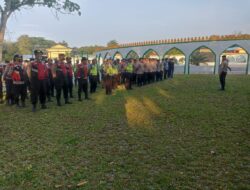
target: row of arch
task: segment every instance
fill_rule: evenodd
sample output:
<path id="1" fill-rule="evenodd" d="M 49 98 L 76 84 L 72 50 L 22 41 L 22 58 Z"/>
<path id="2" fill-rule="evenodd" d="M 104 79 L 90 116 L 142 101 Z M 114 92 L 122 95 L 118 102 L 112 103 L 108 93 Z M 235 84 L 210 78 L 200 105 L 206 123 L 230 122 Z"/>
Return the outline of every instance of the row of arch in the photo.
<path id="1" fill-rule="evenodd" d="M 202 49 L 204 49 L 208 50 L 213 58 L 214 62 L 215 63 L 206 68 L 210 68 L 208 73 L 215 73 L 216 71 L 216 63 L 217 55 L 221 60 L 221 56 L 229 49 L 234 47 L 238 47 L 244 50 L 246 57 L 246 61 L 245 65 L 241 66 L 239 73 L 248 73 L 249 54 L 247 50 L 236 44 L 229 47 L 222 52 L 219 56 L 210 48 L 204 45 L 199 47 L 192 51 L 192 53 L 187 57 L 185 53 L 179 48 L 174 47 L 169 50 L 161 57 L 160 56 L 158 52 L 153 49 L 149 48 L 151 49 L 146 50 L 142 57 L 143 58 L 150 58 L 148 57 L 149 53 L 155 55 L 152 57 L 159 59 L 165 58 L 170 56 L 171 52 L 174 51 L 179 52 L 179 55 L 183 55 L 185 64 L 181 66 L 184 68 L 182 69 L 184 70 L 180 69 L 179 73 L 192 73 L 192 69 L 196 69 L 197 68 L 193 66 L 192 57 L 194 53 Z M 112 57 L 111 57 L 107 51 L 103 59 L 104 60 L 110 58 L 116 59 L 116 57 L 121 58 L 119 59 L 126 58 L 124 59 L 133 58 L 140 58 L 140 57 L 136 51 L 132 50 L 131 50 L 126 54 L 128 55 L 124 56 L 118 51 L 115 52 Z M 100 53 L 99 58 L 102 57 Z M 203 73 L 202 71 L 199 72 Z"/>

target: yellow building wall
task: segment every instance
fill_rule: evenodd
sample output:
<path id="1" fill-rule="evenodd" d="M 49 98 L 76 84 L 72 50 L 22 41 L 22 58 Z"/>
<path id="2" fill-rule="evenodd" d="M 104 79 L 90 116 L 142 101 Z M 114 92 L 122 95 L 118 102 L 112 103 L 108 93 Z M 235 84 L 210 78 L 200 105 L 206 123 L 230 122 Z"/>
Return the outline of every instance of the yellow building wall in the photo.
<path id="1" fill-rule="evenodd" d="M 66 47 L 61 45 L 57 45 L 52 47 L 48 49 L 47 48 L 47 52 L 48 58 L 54 59 L 58 58 L 59 54 L 66 54 L 64 55 L 69 56 L 71 53 L 72 49 Z"/>

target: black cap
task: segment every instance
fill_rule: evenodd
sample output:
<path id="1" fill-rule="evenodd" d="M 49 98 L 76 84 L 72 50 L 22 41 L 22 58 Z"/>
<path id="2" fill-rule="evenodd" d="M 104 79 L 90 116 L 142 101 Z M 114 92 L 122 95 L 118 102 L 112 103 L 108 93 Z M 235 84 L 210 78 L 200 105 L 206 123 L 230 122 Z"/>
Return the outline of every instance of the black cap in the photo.
<path id="1" fill-rule="evenodd" d="M 36 50 L 35 49 L 34 54 L 42 54 L 44 53 L 40 50 Z"/>
<path id="2" fill-rule="evenodd" d="M 18 54 L 15 54 L 13 58 L 14 61 L 19 59 L 23 57 Z"/>
<path id="3" fill-rule="evenodd" d="M 82 61 L 87 61 L 88 59 L 86 57 L 82 57 Z"/>

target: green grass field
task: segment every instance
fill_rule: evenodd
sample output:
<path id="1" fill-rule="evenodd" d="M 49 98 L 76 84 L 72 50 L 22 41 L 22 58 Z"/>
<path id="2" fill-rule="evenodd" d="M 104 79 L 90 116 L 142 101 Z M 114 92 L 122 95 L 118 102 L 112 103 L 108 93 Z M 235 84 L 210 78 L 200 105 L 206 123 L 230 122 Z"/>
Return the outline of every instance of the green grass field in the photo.
<path id="1" fill-rule="evenodd" d="M 170 81 L 166 81 L 128 91 L 119 88 L 112 96 L 104 96 L 104 90 L 99 89 L 98 93 L 91 97 L 93 101 L 85 101 L 79 104 L 75 99 L 73 105 L 65 106 L 59 108 L 53 103 L 48 104 L 49 109 L 45 111 L 39 110 L 36 114 L 31 113 L 31 106 L 22 110 L 17 110 L 13 107 L 0 106 L 0 189 L 7 190 L 59 189 L 128 190 L 206 189 L 250 189 L 250 76 L 228 76 L 226 92 L 219 91 L 218 76 L 199 75 L 187 76 L 181 75 Z"/>

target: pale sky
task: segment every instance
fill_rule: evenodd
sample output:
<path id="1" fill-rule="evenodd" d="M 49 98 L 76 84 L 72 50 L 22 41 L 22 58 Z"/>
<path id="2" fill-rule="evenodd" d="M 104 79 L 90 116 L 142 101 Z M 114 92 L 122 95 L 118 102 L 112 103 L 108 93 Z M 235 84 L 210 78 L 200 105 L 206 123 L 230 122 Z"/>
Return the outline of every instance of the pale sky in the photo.
<path id="1" fill-rule="evenodd" d="M 237 32 L 250 33 L 250 0 L 152 0 L 71 0 L 81 5 L 82 16 L 74 15 L 59 15 L 59 20 L 54 16 L 54 12 L 47 8 L 39 7 L 18 12 L 9 20 L 6 35 L 6 40 L 16 40 L 20 35 L 25 34 L 32 36 L 44 37 L 58 42 L 64 40 L 68 42 L 71 47 L 76 46 L 78 47 L 88 45 L 106 45 L 107 42 L 114 39 L 120 43 L 124 43 L 172 38 L 190 37 L 217 34 L 221 35 L 230 34 Z"/>

